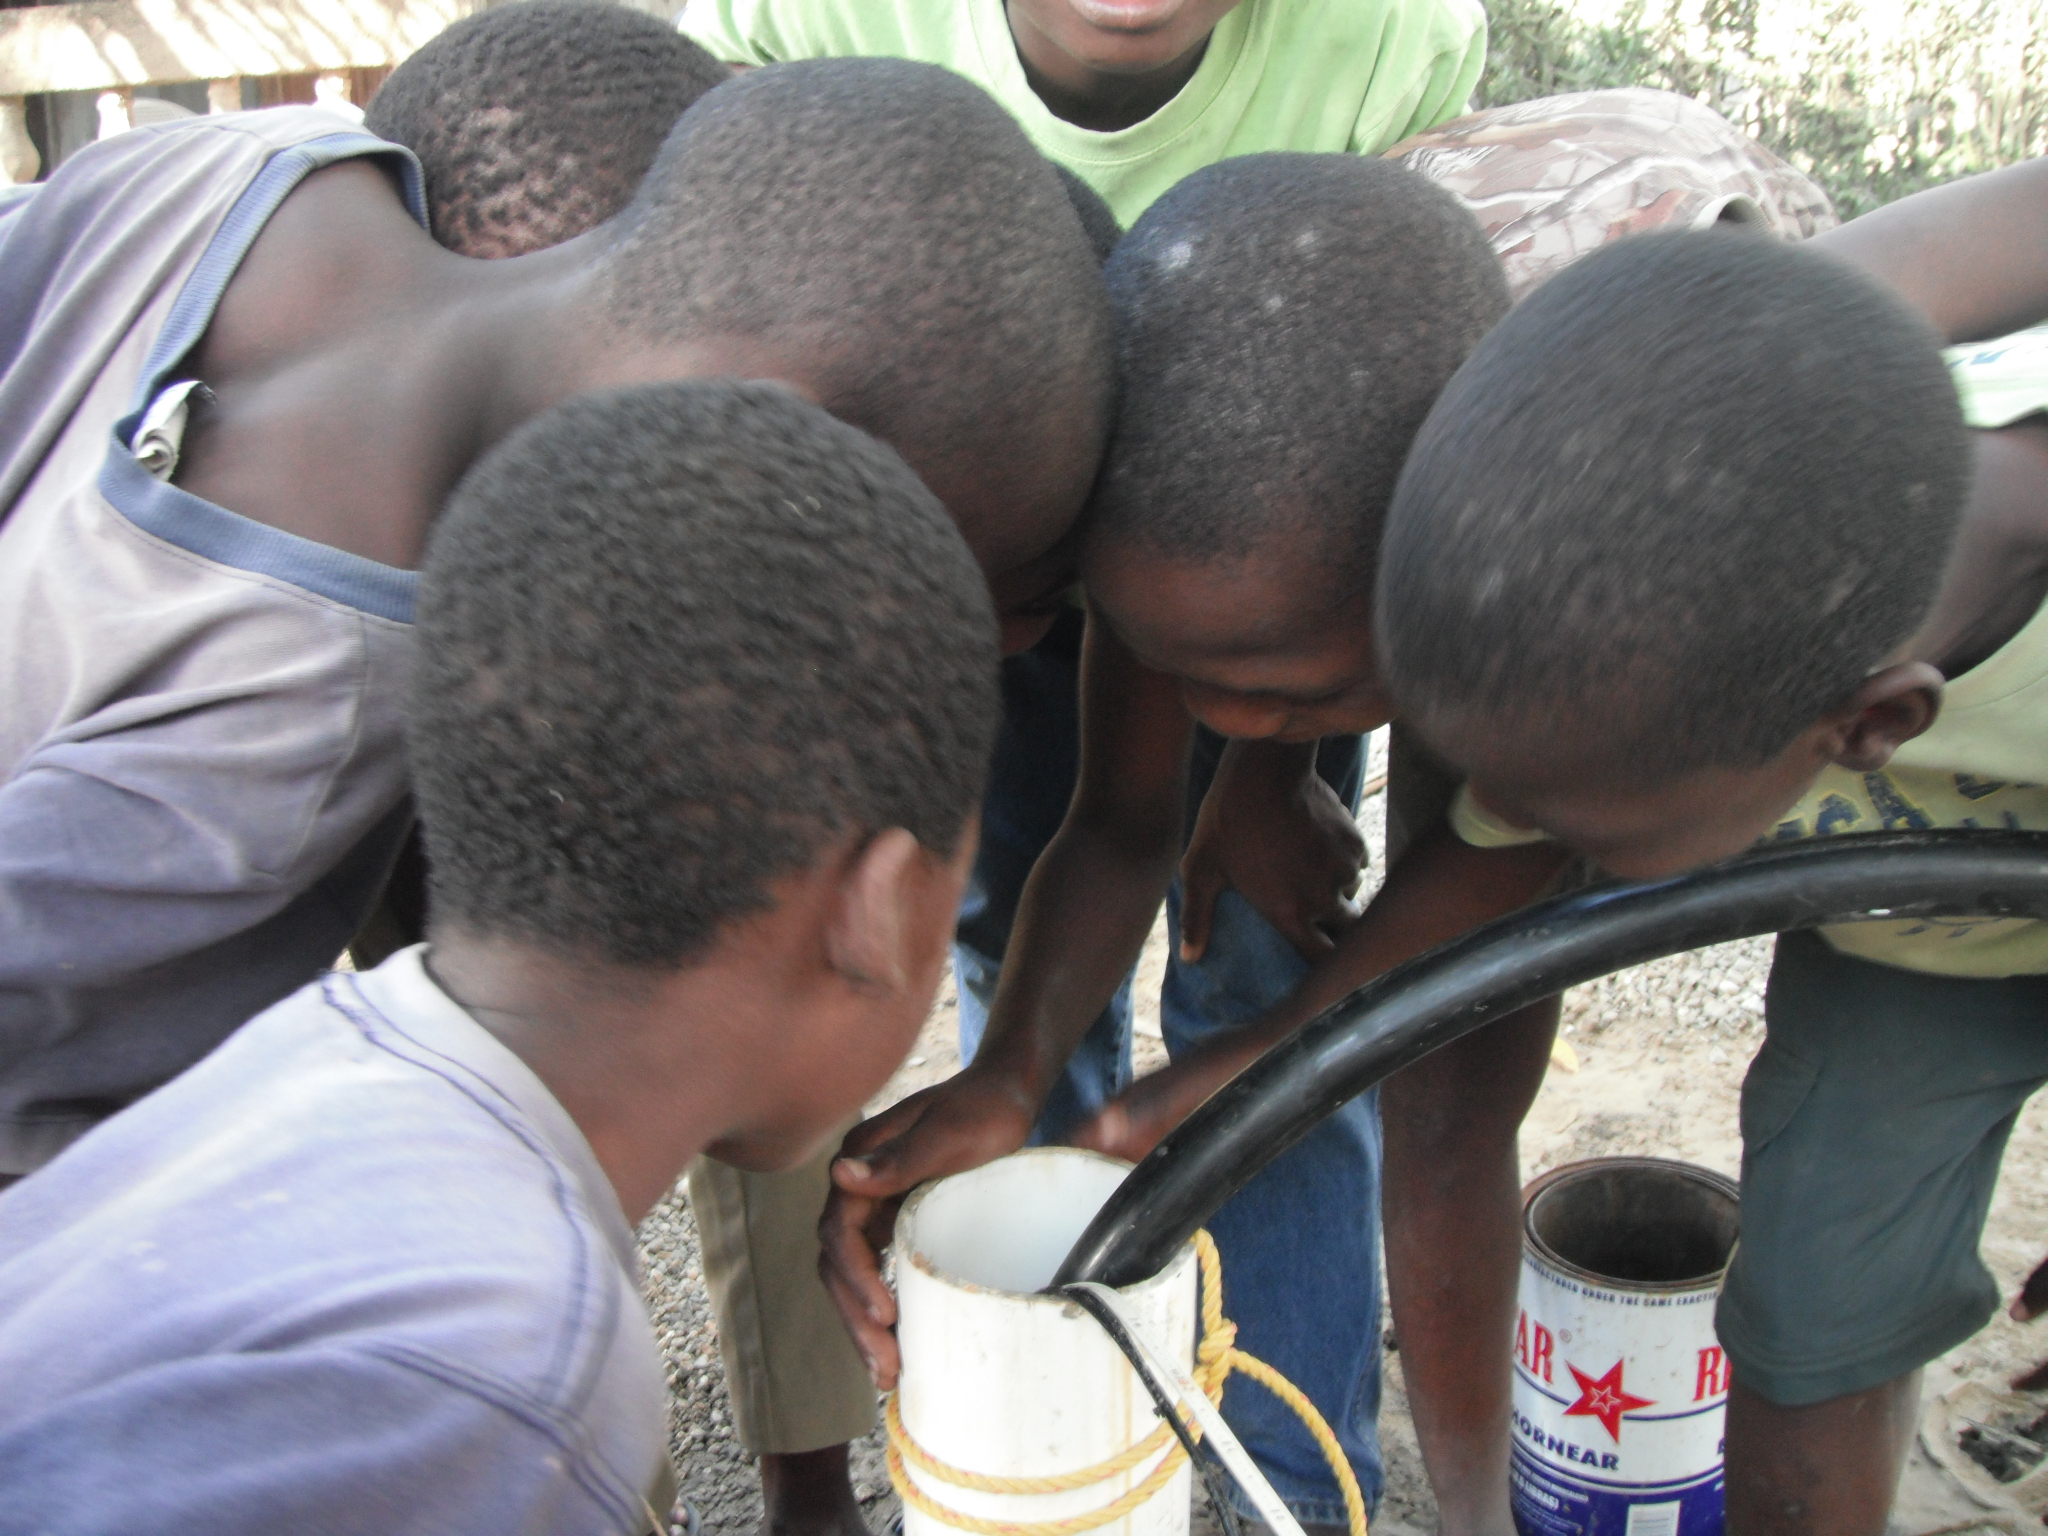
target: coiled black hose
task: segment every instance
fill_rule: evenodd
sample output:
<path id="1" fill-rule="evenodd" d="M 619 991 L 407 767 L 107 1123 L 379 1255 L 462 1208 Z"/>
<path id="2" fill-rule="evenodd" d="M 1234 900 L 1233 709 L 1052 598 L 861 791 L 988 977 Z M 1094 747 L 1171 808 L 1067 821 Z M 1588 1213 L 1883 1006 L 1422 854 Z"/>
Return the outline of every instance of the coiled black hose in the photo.
<path id="1" fill-rule="evenodd" d="M 1869 915 L 2048 918 L 2048 834 L 1960 829 L 1849 836 L 1766 847 L 1714 866 L 1661 881 L 1607 885 L 1538 904 L 1473 931 L 1389 971 L 1332 1006 L 1236 1077 L 1165 1138 L 1117 1190 L 1069 1254 L 1049 1290 L 1083 1279 L 1125 1286 L 1157 1273 L 1213 1212 L 1272 1160 L 1348 1101 L 1410 1063 L 1484 1025 L 1569 987 L 1629 966 L 1701 946 Z"/>

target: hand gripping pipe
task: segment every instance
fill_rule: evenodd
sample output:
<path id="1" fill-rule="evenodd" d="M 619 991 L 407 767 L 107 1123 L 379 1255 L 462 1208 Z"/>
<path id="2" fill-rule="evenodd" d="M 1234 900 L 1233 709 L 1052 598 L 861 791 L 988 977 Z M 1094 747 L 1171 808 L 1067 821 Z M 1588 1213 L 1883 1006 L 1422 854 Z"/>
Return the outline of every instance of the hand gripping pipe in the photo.
<path id="1" fill-rule="evenodd" d="M 1611 884 L 1546 901 L 1471 931 L 1376 978 L 1320 1014 L 1229 1082 L 1164 1139 L 1118 1188 L 1073 1248 L 1048 1290 L 1081 1280 L 1121 1287 L 1156 1274 L 1211 1214 L 1270 1162 L 1345 1103 L 1416 1060 L 1497 1019 L 1575 985 L 1635 964 L 1716 943 L 1865 916 L 2048 917 L 2048 834 L 1960 829 L 1846 836 L 1765 847 L 1699 871 L 1653 882 Z"/>

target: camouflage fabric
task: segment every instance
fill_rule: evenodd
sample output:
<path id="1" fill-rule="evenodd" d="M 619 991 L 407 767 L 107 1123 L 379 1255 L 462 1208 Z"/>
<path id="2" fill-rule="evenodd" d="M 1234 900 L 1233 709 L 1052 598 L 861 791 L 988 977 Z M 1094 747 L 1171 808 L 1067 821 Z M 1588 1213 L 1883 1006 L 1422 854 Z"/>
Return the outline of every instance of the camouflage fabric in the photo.
<path id="1" fill-rule="evenodd" d="M 1517 300 L 1569 263 L 1615 238 L 1659 228 L 1697 228 L 1723 221 L 1758 226 L 1787 239 L 1803 239 L 1839 223 L 1824 192 L 1812 180 L 1750 138 L 1711 109 L 1678 94 L 1631 88 L 1583 92 L 1537 99 L 1470 114 L 1404 140 L 1385 153 L 1458 194 L 1485 226 Z"/>

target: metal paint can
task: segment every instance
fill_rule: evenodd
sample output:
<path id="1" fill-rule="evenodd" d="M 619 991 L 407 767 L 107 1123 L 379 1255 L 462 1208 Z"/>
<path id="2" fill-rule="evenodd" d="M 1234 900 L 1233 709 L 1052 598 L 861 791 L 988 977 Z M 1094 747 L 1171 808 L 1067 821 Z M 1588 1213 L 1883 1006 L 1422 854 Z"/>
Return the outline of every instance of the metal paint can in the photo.
<path id="1" fill-rule="evenodd" d="M 1728 1365 L 1713 1329 L 1716 1297 L 1738 1233 L 1738 1190 L 1733 1180 L 1704 1169 L 1665 1159 L 1615 1156 L 1568 1165 L 1535 1179 L 1524 1191 L 1523 1260 L 1515 1338 L 1511 1499 L 1520 1536 L 1720 1536 L 1724 1525 L 1723 1461 Z"/>

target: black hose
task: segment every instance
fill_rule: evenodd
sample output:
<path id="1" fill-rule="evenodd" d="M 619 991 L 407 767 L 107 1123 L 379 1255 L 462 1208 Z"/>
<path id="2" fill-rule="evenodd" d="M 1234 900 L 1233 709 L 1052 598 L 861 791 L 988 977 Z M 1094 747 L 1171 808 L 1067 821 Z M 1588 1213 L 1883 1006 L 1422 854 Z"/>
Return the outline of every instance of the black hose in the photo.
<path id="1" fill-rule="evenodd" d="M 1122 1288 L 1156 1274 L 1211 1214 L 1270 1162 L 1342 1105 L 1403 1067 L 1475 1029 L 1572 986 L 1658 957 L 1722 942 L 1871 915 L 2048 918 L 2048 834 L 1959 830 L 1864 834 L 1765 847 L 1712 867 L 1661 881 L 1608 885 L 1543 902 L 1473 931 L 1387 972 L 1325 1011 L 1234 1078 L 1165 1138 L 1116 1191 L 1078 1241 L 1048 1289 L 1087 1279 Z"/>

